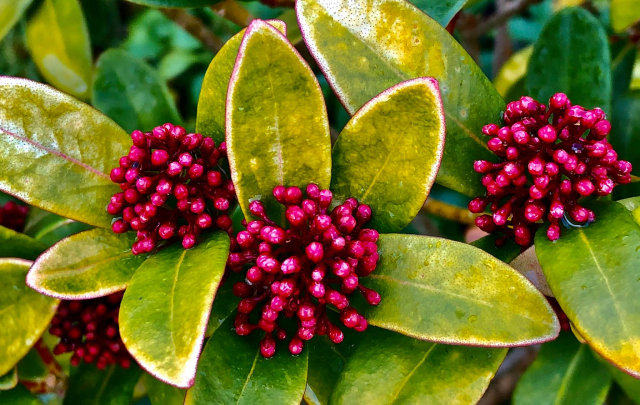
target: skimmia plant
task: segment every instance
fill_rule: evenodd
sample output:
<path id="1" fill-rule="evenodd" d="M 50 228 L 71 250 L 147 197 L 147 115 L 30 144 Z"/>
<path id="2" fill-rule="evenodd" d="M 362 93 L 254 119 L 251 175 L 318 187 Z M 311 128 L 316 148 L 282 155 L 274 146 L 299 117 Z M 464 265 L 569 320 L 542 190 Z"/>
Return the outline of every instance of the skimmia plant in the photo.
<path id="1" fill-rule="evenodd" d="M 91 51 L 83 45 L 67 51 L 65 62 L 76 76 L 54 75 L 50 64 L 36 63 L 51 86 L 18 77 L 0 76 L 0 190 L 15 197 L 0 208 L 0 376 L 0 401 L 38 401 L 31 393 L 64 396 L 64 403 L 127 404 L 146 396 L 152 404 L 369 404 L 407 403 L 473 405 L 479 401 L 510 348 L 543 343 L 539 356 L 516 387 L 514 404 L 565 404 L 570 395 L 590 404 L 602 404 L 614 381 L 629 393 L 639 388 L 640 360 L 637 287 L 640 258 L 639 198 L 612 201 L 613 187 L 633 182 L 632 165 L 616 142 L 610 115 L 613 90 L 608 41 L 599 21 L 583 8 L 567 8 L 551 17 L 529 55 L 524 92 L 507 103 L 445 26 L 465 2 L 436 7 L 402 0 L 297 0 L 287 20 L 255 19 L 218 49 L 203 77 L 194 122 L 183 122 L 165 85 L 153 69 L 121 50 L 107 50 L 98 60 L 91 80 Z M 465 197 L 478 228 L 492 234 L 470 244 L 438 237 L 406 233 L 437 183 Z M 35 61 L 46 52 L 32 42 L 55 15 L 71 18 L 87 38 L 87 28 L 76 0 L 46 0 L 30 15 L 26 36 Z M 328 106 L 336 96 L 350 116 L 342 130 L 332 135 Z M 140 0 L 150 6 L 199 7 L 214 3 L 206 0 Z M 550 62 L 549 54 L 583 52 L 580 57 Z M 581 32 L 562 45 L 557 32 Z M 575 78 L 556 84 L 557 73 Z M 18 17 L 26 3 L 10 11 Z"/>

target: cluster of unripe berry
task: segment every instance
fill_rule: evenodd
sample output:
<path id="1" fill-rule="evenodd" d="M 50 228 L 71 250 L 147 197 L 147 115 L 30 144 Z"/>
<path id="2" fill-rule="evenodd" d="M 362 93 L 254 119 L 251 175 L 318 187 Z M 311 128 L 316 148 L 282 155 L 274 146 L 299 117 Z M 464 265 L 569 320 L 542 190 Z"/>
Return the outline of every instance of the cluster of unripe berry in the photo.
<path id="1" fill-rule="evenodd" d="M 491 138 L 487 144 L 489 149 L 501 159 L 500 164 L 482 160 L 474 162 L 475 171 L 483 174 L 482 183 L 486 190 L 486 196 L 473 199 L 468 206 L 472 213 L 483 213 L 487 207 L 493 213 L 476 217 L 476 225 L 486 232 L 505 234 L 497 243 L 503 242 L 507 238 L 513 238 L 518 245 L 527 246 L 533 243 L 533 235 L 544 218 L 551 222 L 546 235 L 552 242 L 560 237 L 560 221 L 564 219 L 577 224 L 583 224 L 595 220 L 594 212 L 578 204 L 578 199 L 592 195 L 605 196 L 611 193 L 617 184 L 630 183 L 632 166 L 628 161 L 620 160 L 606 138 L 612 128 L 604 113 L 599 107 L 589 111 L 578 105 L 572 105 L 565 94 L 558 93 L 550 98 L 548 107 L 527 96 L 508 104 L 503 119 L 505 124 L 502 128 L 495 124 L 486 125 L 482 132 Z"/>
<path id="2" fill-rule="evenodd" d="M 131 135 L 133 144 L 128 155 L 121 158 L 118 166 L 110 172 L 111 180 L 119 184 L 123 191 L 114 195 L 107 207 L 108 213 L 122 217 L 111 224 L 115 233 L 123 233 L 131 229 L 137 232 L 137 239 L 132 248 L 133 254 L 150 253 L 162 241 L 180 238 L 185 249 L 193 247 L 199 234 L 206 228 L 216 227 L 229 232 L 232 224 L 228 211 L 231 201 L 236 197 L 232 181 L 225 178 L 218 166 L 220 159 L 226 156 L 226 145 L 222 142 L 218 147 L 213 140 L 200 134 L 187 134 L 183 127 L 167 124 L 154 128 L 152 132 L 145 133 L 136 130 Z"/>
<path id="3" fill-rule="evenodd" d="M 286 333 L 277 322 L 281 316 L 297 319 L 297 329 L 289 344 L 291 354 L 298 354 L 303 350 L 304 342 L 318 335 L 327 335 L 335 343 L 340 343 L 344 338 L 343 332 L 327 318 L 327 306 L 331 305 L 338 310 L 341 324 L 357 331 L 364 331 L 369 323 L 350 303 L 346 296 L 358 290 L 369 304 L 378 305 L 381 299 L 378 293 L 360 284 L 360 280 L 375 270 L 378 259 L 377 246 L 378 234 L 375 230 L 362 228 L 371 218 L 371 208 L 351 197 L 328 212 L 333 199 L 331 191 L 319 189 L 318 185 L 310 184 L 306 189 L 307 198 L 299 188 L 279 186 L 274 188 L 273 195 L 278 202 L 286 207 L 285 216 L 288 228 L 279 226 L 268 217 L 264 205 L 258 201 L 252 202 L 249 207 L 251 214 L 260 219 L 242 222 L 246 229 L 239 232 L 232 242 L 228 265 L 231 270 L 238 272 L 246 268 L 246 280 L 233 285 L 234 294 L 242 298 L 235 321 L 236 332 L 240 335 L 247 335 L 258 328 L 266 333 L 259 346 L 263 357 L 272 357 L 276 349 L 276 339 L 286 339 Z M 257 324 L 250 323 L 250 315 L 256 308 L 261 312 Z"/>
<path id="4" fill-rule="evenodd" d="M 24 205 L 20 205 L 13 201 L 8 201 L 7 203 L 0 207 L 0 225 L 18 232 L 21 232 L 24 228 L 25 222 L 29 211 L 29 207 Z"/>

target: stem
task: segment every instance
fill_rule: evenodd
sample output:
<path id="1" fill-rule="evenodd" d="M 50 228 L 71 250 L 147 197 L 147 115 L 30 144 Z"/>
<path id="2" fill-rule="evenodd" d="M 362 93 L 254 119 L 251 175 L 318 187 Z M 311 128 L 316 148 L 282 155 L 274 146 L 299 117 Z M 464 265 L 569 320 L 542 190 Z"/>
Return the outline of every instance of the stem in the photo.
<path id="1" fill-rule="evenodd" d="M 439 201 L 431 199 L 428 199 L 422 209 L 423 212 L 466 225 L 475 225 L 474 221 L 478 214 L 473 214 L 465 208 L 455 206 Z"/>
<path id="2" fill-rule="evenodd" d="M 225 18 L 230 21 L 242 27 L 247 26 L 256 18 L 251 14 L 235 0 L 225 0 L 215 5 L 211 6 L 211 8 L 214 12 L 220 16 Z"/>
<path id="3" fill-rule="evenodd" d="M 59 376 L 63 375 L 62 369 L 59 363 L 55 359 L 53 355 L 42 339 L 39 339 L 35 344 L 34 348 L 46 366 L 50 373 L 58 377 Z"/>
<path id="4" fill-rule="evenodd" d="M 168 9 L 160 9 L 165 15 L 201 42 L 214 53 L 218 52 L 224 44 L 224 41 L 212 33 L 204 23 L 203 21 L 196 17 L 181 9 Z"/>

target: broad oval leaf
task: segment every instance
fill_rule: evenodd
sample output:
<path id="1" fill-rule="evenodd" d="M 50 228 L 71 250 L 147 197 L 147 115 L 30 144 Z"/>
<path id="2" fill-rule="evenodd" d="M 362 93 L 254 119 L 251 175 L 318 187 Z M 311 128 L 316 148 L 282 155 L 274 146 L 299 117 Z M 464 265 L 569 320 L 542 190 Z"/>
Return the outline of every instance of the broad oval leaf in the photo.
<path id="1" fill-rule="evenodd" d="M 241 44 L 227 94 L 226 123 L 227 147 L 231 172 L 239 203 L 246 217 L 251 218 L 248 206 L 251 201 L 259 199 L 264 202 L 271 219 L 282 225 L 284 221 L 284 207 L 276 202 L 272 195 L 272 189 L 278 185 L 305 187 L 312 182 L 323 188 L 329 188 L 331 172 L 330 138 L 327 113 L 320 87 L 312 71 L 282 33 L 264 21 L 256 20 L 247 28 Z"/>
<path id="2" fill-rule="evenodd" d="M 10 390 L 6 391 L 0 390 L 0 403 L 14 405 L 43 405 L 25 386 L 21 384 Z"/>
<path id="3" fill-rule="evenodd" d="M 640 90 L 634 90 L 628 92 L 615 100 L 611 120 L 612 130 L 608 138 L 610 143 L 618 153 L 619 159 L 629 160 L 635 168 L 640 168 L 640 156 L 636 151 L 635 147 L 640 141 Z M 640 195 L 640 183 L 629 183 L 631 184 L 617 186 L 614 194 L 620 198 L 629 197 Z"/>
<path id="4" fill-rule="evenodd" d="M 125 289 L 136 270 L 146 260 L 143 255 L 136 256 L 131 253 L 131 247 L 135 239 L 135 233 L 115 234 L 110 230 L 98 228 L 71 236 L 59 242 L 44 253 L 35 261 L 27 276 L 26 281 L 29 286 L 40 293 L 60 299 L 85 299 L 105 296 Z"/>
<path id="5" fill-rule="evenodd" d="M 615 32 L 622 32 L 628 28 L 640 19 L 640 4 L 634 0 L 611 0 L 610 15 L 610 19 L 612 27 Z"/>
<path id="6" fill-rule="evenodd" d="M 127 134 L 116 124 L 103 114 L 83 103 L 48 86 L 24 79 L 5 77 L 0 77 L 0 160 L 4 162 L 0 167 L 0 190 L 13 195 L 30 204 L 65 217 L 96 226 L 110 228 L 112 219 L 105 209 L 112 195 L 122 190 L 108 177 L 111 168 L 116 166 L 119 158 L 128 153 L 131 141 Z M 87 136 L 87 134 L 97 134 L 100 136 Z"/>
<path id="7" fill-rule="evenodd" d="M 4 391 L 12 389 L 18 384 L 18 376 L 17 369 L 18 368 L 14 367 L 5 374 L 0 376 L 0 391 Z"/>
<path id="8" fill-rule="evenodd" d="M 565 92 L 574 104 L 579 104 L 586 108 L 600 107 L 609 113 L 611 105 L 612 84 L 609 46 L 606 32 L 598 20 L 585 9 L 576 7 L 565 9 L 554 15 L 543 28 L 530 59 L 526 79 L 527 93 L 544 104 L 554 93 Z"/>
<path id="9" fill-rule="evenodd" d="M 403 404 L 440 405 L 472 405 L 477 403 L 506 355 L 506 349 L 493 349 L 446 345 L 422 341 L 378 328 L 369 328 L 353 354 L 348 358 L 331 397 L 331 404 L 360 404 L 380 405 Z"/>
<path id="10" fill-rule="evenodd" d="M 13 27 L 17 23 L 33 0 L 8 0 L 0 1 L 0 42 L 5 36 Z"/>
<path id="11" fill-rule="evenodd" d="M 25 235 L 27 235 L 43 243 L 48 246 L 51 246 L 62 239 L 72 235 L 92 228 L 92 226 L 63 217 L 57 215 L 40 209 L 36 207 L 30 207 L 23 231 Z"/>
<path id="12" fill-rule="evenodd" d="M 72 370 L 69 386 L 64 399 L 63 405 L 91 404 L 94 405 L 127 405 L 131 403 L 135 387 L 141 375 L 141 370 L 134 362 L 129 369 L 124 369 L 117 365 L 111 365 L 100 371 L 94 364 L 83 363 L 76 369 Z"/>
<path id="13" fill-rule="evenodd" d="M 595 358 L 588 345 L 581 344 L 571 333 L 563 332 L 557 339 L 543 345 L 536 359 L 523 375 L 516 388 L 514 394 L 513 405 L 602 405 L 611 385 L 611 377 L 604 365 Z"/>
<path id="14" fill-rule="evenodd" d="M 210 312 L 215 295 L 223 275 L 229 249 L 229 238 L 225 233 L 215 232 L 198 243 L 194 248 L 186 250 L 178 243 L 157 252 L 148 258 L 135 273 L 127 288 L 120 309 L 120 331 L 124 344 L 132 355 L 144 369 L 160 380 L 181 388 L 190 387 L 193 383 Z"/>
<path id="15" fill-rule="evenodd" d="M 27 43 L 35 63 L 44 78 L 56 88 L 83 100 L 88 100 L 90 96 L 90 87 L 92 71 L 92 59 L 89 35 L 80 4 L 77 0 L 44 0 L 36 12 L 28 21 L 26 33 Z"/>
<path id="16" fill-rule="evenodd" d="M 632 375 L 640 378 L 640 302 L 637 298 L 637 286 L 639 281 L 638 266 L 640 262 L 640 226 L 635 222 L 631 213 L 620 204 L 613 202 L 602 202 L 591 207 L 596 215 L 596 221 L 586 228 L 563 229 L 561 239 L 551 243 L 546 237 L 546 227 L 537 232 L 535 242 L 537 255 L 549 285 L 560 305 L 576 329 L 593 349 L 613 364 Z"/>
<path id="17" fill-rule="evenodd" d="M 158 75 L 152 67 L 124 51 L 116 49 L 110 49 L 102 54 L 96 64 L 92 87 L 92 102 L 93 106 L 108 115 L 128 132 L 138 129 L 144 131 L 150 131 L 156 126 L 169 122 L 180 124 L 181 119 L 174 101 L 165 82 Z"/>
<path id="18" fill-rule="evenodd" d="M 203 7 L 213 5 L 222 1 L 223 0 L 128 0 L 129 2 L 155 7 L 178 8 L 190 8 Z"/>
<path id="19" fill-rule="evenodd" d="M 383 92 L 364 105 L 345 126 L 333 148 L 331 188 L 338 202 L 354 196 L 361 203 L 370 205 L 373 212 L 372 221 L 367 225 L 381 232 L 398 232 L 411 222 L 423 206 L 435 179 L 441 161 L 445 143 L 445 120 L 437 82 L 431 78 L 418 78 L 401 83 Z"/>
<path id="20" fill-rule="evenodd" d="M 528 345 L 554 339 L 559 333 L 560 325 L 555 313 L 542 294 L 522 275 L 507 265 L 473 246 L 440 238 L 410 235 L 390 234 L 381 236 L 378 245 L 380 260 L 375 271 L 363 279 L 362 283 L 380 293 L 383 301 L 376 307 L 371 307 L 359 299 L 358 309 L 362 308 L 370 324 L 395 331 L 415 338 L 442 343 L 492 347 L 507 347 Z"/>
<path id="21" fill-rule="evenodd" d="M 55 299 L 42 295 L 28 287 L 24 281 L 31 262 L 18 259 L 0 259 L 0 322 L 3 326 L 0 330 L 0 375 L 4 374 L 13 368 L 20 359 L 26 355 L 29 350 L 36 342 L 48 326 L 57 308 L 59 301 Z"/>
<path id="22" fill-rule="evenodd" d="M 145 374 L 142 380 L 147 392 L 152 405 L 183 405 L 185 399 L 186 391 L 164 383 L 156 379 L 149 374 Z"/>
<path id="23" fill-rule="evenodd" d="M 446 27 L 456 14 L 461 10 L 468 0 L 439 1 L 429 0 L 413 0 L 412 3 L 421 10 L 425 12 L 429 16 L 438 22 L 441 26 Z"/>
<path id="24" fill-rule="evenodd" d="M 496 157 L 487 149 L 481 127 L 489 122 L 499 122 L 504 102 L 480 69 L 462 47 L 446 30 L 407 1 L 401 0 L 298 0 L 296 4 L 298 19 L 306 44 L 334 90 L 349 112 L 353 114 L 368 101 L 381 92 L 405 80 L 427 76 L 434 77 L 439 83 L 447 120 L 447 142 L 437 182 L 471 197 L 484 194 L 479 174 L 474 172 L 471 162 L 478 159 L 492 160 Z"/>
<path id="25" fill-rule="evenodd" d="M 30 260 L 36 259 L 47 247 L 46 245 L 24 234 L 15 231 L 11 229 L 0 226 L 0 257 L 15 257 Z"/>
<path id="26" fill-rule="evenodd" d="M 195 385 L 187 391 L 185 405 L 244 405 L 263 404 L 296 405 L 300 404 L 305 389 L 308 363 L 308 351 L 306 348 L 299 356 L 292 356 L 281 342 L 274 357 L 266 359 L 260 354 L 259 345 L 260 336 L 256 333 L 248 337 L 237 336 L 233 328 L 234 316 L 230 316 L 221 327 L 217 329 L 205 346 L 198 369 Z"/>

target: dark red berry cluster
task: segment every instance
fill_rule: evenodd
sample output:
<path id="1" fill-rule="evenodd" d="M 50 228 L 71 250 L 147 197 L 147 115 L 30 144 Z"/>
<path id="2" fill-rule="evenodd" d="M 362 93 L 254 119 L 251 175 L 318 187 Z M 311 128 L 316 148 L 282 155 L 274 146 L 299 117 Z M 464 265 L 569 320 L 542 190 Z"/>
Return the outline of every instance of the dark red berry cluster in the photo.
<path id="1" fill-rule="evenodd" d="M 504 242 L 505 238 L 513 238 L 518 245 L 529 246 L 537 228 L 545 217 L 551 222 L 546 235 L 552 242 L 560 237 L 559 221 L 564 219 L 580 225 L 595 220 L 594 212 L 579 205 L 579 198 L 592 195 L 605 196 L 611 193 L 617 184 L 630 183 L 632 166 L 628 161 L 620 160 L 606 138 L 612 127 L 601 109 L 587 110 L 578 105 L 572 105 L 565 94 L 557 93 L 549 101 L 548 107 L 528 97 L 509 103 L 503 116 L 504 127 L 489 123 L 483 129 L 483 133 L 491 138 L 487 147 L 503 160 L 496 164 L 486 161 L 475 161 L 474 170 L 483 174 L 482 183 L 486 188 L 486 196 L 473 199 L 468 206 L 472 213 L 482 213 L 488 206 L 493 214 L 476 217 L 476 225 L 488 233 L 505 233 L 498 243 Z"/>
<path id="2" fill-rule="evenodd" d="M 21 232 L 24 228 L 25 223 L 27 215 L 29 211 L 29 207 L 24 205 L 20 205 L 13 201 L 8 201 L 5 205 L 0 207 L 0 225 L 18 232 Z"/>
<path id="3" fill-rule="evenodd" d="M 59 308 L 51 323 L 50 333 L 55 336 L 60 337 L 60 342 L 54 347 L 53 354 L 58 355 L 72 351 L 71 364 L 77 366 L 82 361 L 89 363 L 95 363 L 99 369 L 103 369 L 109 365 L 118 363 L 122 368 L 127 368 L 131 365 L 132 357 L 126 349 L 119 333 L 118 318 L 123 292 L 119 292 L 105 297 L 87 300 L 61 301 Z"/>
<path id="4" fill-rule="evenodd" d="M 251 214 L 261 219 L 243 223 L 247 230 L 240 231 L 232 241 L 232 251 L 228 260 L 228 267 L 237 272 L 248 266 L 246 280 L 233 285 L 234 294 L 242 298 L 235 321 L 236 333 L 245 336 L 258 328 L 266 333 L 259 348 L 264 357 L 272 357 L 276 349 L 275 337 L 281 340 L 286 338 L 286 332 L 277 323 L 280 315 L 297 319 L 297 330 L 289 344 L 291 354 L 298 354 L 303 350 L 304 342 L 316 335 L 327 335 L 335 343 L 340 343 L 344 337 L 343 332 L 327 318 L 327 304 L 339 309 L 341 322 L 348 328 L 364 331 L 369 323 L 350 303 L 346 296 L 358 290 L 370 305 L 378 305 L 381 299 L 378 293 L 361 285 L 358 280 L 374 271 L 379 257 L 377 251 L 378 234 L 375 230 L 362 228 L 372 216 L 371 208 L 351 197 L 328 213 L 333 197 L 330 190 L 320 190 L 317 185 L 311 184 L 306 189 L 307 199 L 298 187 L 274 187 L 273 194 L 278 202 L 286 207 L 285 216 L 289 229 L 282 228 L 269 219 L 261 202 L 255 201 L 250 204 Z M 262 310 L 258 324 L 250 324 L 249 316 L 258 306 Z"/>
<path id="5" fill-rule="evenodd" d="M 180 237 L 185 249 L 193 247 L 197 237 L 203 230 L 214 226 L 229 232 L 232 222 L 228 214 L 230 202 L 236 197 L 232 181 L 224 178 L 222 172 L 217 166 L 221 158 L 226 157 L 226 145 L 222 142 L 217 148 L 214 141 L 199 134 L 187 134 L 183 127 L 166 124 L 146 133 L 136 130 L 131 135 L 133 144 L 128 155 L 121 158 L 118 167 L 113 169 L 110 174 L 112 181 L 118 183 L 123 191 L 114 195 L 106 209 L 110 214 L 122 216 L 111 225 L 114 232 L 123 233 L 131 229 L 137 232 L 137 239 L 132 248 L 134 254 L 148 253 L 155 249 L 159 241 Z"/>

